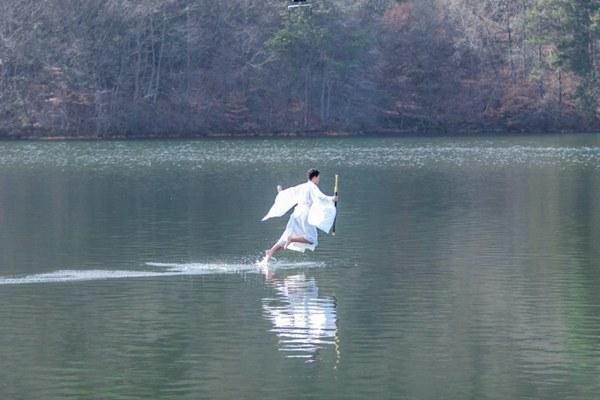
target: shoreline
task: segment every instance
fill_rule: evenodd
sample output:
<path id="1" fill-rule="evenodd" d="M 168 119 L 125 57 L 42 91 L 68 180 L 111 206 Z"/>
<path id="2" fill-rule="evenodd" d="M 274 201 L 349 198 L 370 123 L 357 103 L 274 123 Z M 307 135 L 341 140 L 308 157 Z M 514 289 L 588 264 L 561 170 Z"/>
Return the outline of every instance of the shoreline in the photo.
<path id="1" fill-rule="evenodd" d="M 458 130 L 454 132 L 418 131 L 383 130 L 363 131 L 324 131 L 282 132 L 262 132 L 230 133 L 222 132 L 218 133 L 176 134 L 154 134 L 128 135 L 124 134 L 106 135 L 68 135 L 50 134 L 46 135 L 38 134 L 17 134 L 0 136 L 0 141 L 40 141 L 44 142 L 63 141 L 98 141 L 177 140 L 221 139 L 300 138 L 347 138 L 388 137 L 392 138 L 439 137 L 473 137 L 547 135 L 587 135 L 600 134 L 598 131 L 550 130 L 549 131 L 497 130 Z"/>

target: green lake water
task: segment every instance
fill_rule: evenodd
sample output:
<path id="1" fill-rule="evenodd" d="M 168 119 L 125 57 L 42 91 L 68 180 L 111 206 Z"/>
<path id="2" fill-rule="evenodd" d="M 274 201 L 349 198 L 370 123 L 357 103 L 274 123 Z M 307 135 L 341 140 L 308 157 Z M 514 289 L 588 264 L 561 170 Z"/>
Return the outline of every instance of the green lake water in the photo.
<path id="1" fill-rule="evenodd" d="M 111 142 L 0 142 L 0 399 L 17 399 L 595 399 L 600 391 L 600 135 L 488 137 L 484 138 L 417 138 L 275 139 Z M 313 254 L 282 253 L 267 271 L 254 264 L 285 228 L 286 217 L 260 223 L 275 197 L 275 184 L 290 186 L 305 181 L 305 171 L 313 166 L 322 171 L 321 190 L 331 195 L 334 174 L 340 174 L 341 189 L 336 236 L 320 235 L 320 245 Z"/>

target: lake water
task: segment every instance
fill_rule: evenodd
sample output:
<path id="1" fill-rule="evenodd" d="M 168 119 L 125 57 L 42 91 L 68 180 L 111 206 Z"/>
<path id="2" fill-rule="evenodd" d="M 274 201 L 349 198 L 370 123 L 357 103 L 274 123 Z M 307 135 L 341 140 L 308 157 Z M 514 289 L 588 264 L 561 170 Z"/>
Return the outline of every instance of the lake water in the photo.
<path id="1" fill-rule="evenodd" d="M 467 138 L 277 139 L 114 142 L 0 142 L 0 399 L 593 399 L 600 391 L 600 135 Z M 258 222 L 273 202 L 276 183 L 288 186 L 303 182 L 310 166 L 322 170 L 321 189 L 331 195 L 334 173 L 342 178 L 336 237 L 321 235 L 318 250 L 309 254 L 283 253 L 267 271 L 254 263 L 282 232 L 286 218 Z"/>

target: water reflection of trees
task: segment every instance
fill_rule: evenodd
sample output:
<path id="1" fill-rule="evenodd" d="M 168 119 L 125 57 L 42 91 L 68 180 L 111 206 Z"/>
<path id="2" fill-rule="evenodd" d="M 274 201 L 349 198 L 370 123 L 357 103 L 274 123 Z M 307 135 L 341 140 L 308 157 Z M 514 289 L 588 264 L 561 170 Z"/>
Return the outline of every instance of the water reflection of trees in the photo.
<path id="1" fill-rule="evenodd" d="M 310 362 L 316 361 L 320 350 L 333 346 L 335 350 L 337 359 L 339 360 L 339 350 L 337 334 L 337 319 L 335 297 L 319 297 L 317 284 L 314 278 L 308 278 L 303 274 L 294 275 L 279 279 L 270 274 L 266 274 L 266 282 L 275 289 L 275 296 L 263 299 L 263 316 L 272 323 L 272 330 L 279 338 L 279 349 L 289 358 L 300 358 Z"/>

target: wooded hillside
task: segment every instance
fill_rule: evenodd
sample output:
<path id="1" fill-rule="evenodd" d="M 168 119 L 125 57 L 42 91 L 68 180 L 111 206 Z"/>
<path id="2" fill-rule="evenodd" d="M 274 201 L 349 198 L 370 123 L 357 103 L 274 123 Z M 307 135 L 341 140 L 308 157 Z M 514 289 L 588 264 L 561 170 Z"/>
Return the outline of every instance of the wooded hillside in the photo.
<path id="1" fill-rule="evenodd" d="M 56 136 L 101 137 L 179 136 L 225 133 L 234 134 L 328 132 L 418 132 L 577 131 L 598 130 L 598 104 L 600 97 L 596 49 L 600 35 L 600 0 L 312 0 L 312 6 L 289 11 L 285 0 L 46 0 L 3 0 L 0 4 L 0 137 Z"/>

